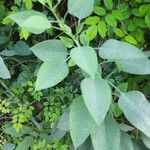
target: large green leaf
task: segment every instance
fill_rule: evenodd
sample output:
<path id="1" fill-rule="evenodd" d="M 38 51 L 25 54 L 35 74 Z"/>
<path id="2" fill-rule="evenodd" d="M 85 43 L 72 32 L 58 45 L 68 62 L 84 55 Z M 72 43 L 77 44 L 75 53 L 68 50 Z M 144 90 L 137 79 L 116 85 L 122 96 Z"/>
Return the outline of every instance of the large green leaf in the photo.
<path id="1" fill-rule="evenodd" d="M 119 149 L 124 150 L 134 150 L 134 147 L 132 141 L 130 137 L 127 133 L 123 132 L 121 132 L 121 148 Z"/>
<path id="2" fill-rule="evenodd" d="M 80 146 L 88 137 L 90 134 L 94 129 L 96 125 L 95 122 L 90 114 L 87 109 L 83 101 L 82 97 L 76 97 L 78 98 L 74 99 L 73 104 L 71 105 L 69 117 L 70 129 L 71 136 L 73 143 L 75 147 L 76 148 Z"/>
<path id="3" fill-rule="evenodd" d="M 150 137 L 150 108 L 150 104 L 142 93 L 138 91 L 131 91 L 124 94 L 123 93 L 119 99 L 119 103 L 118 103 L 120 107 L 124 113 L 124 114 L 131 124 L 136 127 L 136 128 L 140 130 L 146 135 L 149 137 Z"/>
<path id="4" fill-rule="evenodd" d="M 146 57 L 143 52 L 142 52 L 136 47 L 132 45 L 125 42 L 121 42 L 117 40 L 111 39 L 109 40 L 108 40 L 100 47 L 99 52 L 100 57 L 104 59 L 107 59 L 115 61 L 118 60 L 126 60 L 139 59 L 143 59 L 143 58 L 145 59 Z"/>
<path id="5" fill-rule="evenodd" d="M 16 146 L 17 145 L 15 145 L 11 143 L 6 143 L 3 148 L 3 150 L 14 150 Z"/>
<path id="6" fill-rule="evenodd" d="M 0 78 L 7 79 L 11 77 L 9 71 L 5 65 L 3 60 L 1 56 L 0 57 Z"/>
<path id="7" fill-rule="evenodd" d="M 48 40 L 41 42 L 37 44 L 30 48 L 35 55 L 40 59 L 44 61 L 50 60 L 51 58 L 55 57 L 59 57 L 65 59 L 66 59 L 68 52 L 67 54 L 67 49 L 64 45 L 60 40 Z"/>
<path id="8" fill-rule="evenodd" d="M 128 72 L 126 73 L 137 74 L 141 75 L 146 74 L 150 74 L 150 60 L 148 59 L 136 59 L 134 60 L 124 60 L 116 61 L 117 65 L 119 68 L 120 69 L 123 71 Z"/>
<path id="9" fill-rule="evenodd" d="M 16 149 L 17 150 L 28 150 L 31 146 L 33 142 L 33 138 L 30 136 L 26 137 L 25 136 L 24 140 L 19 143 Z"/>
<path id="10" fill-rule="evenodd" d="M 112 118 L 108 116 L 109 117 L 106 117 L 105 121 L 99 126 L 96 127 L 94 131 L 91 135 L 92 142 L 93 144 L 94 150 L 120 150 L 120 130 L 119 126 L 116 121 Z"/>
<path id="11" fill-rule="evenodd" d="M 93 118 L 97 124 L 98 125 L 100 125 L 104 119 L 109 109 L 111 101 L 111 91 L 109 86 L 107 82 L 108 81 L 106 81 L 102 79 L 98 79 L 86 78 L 88 79 L 84 79 L 81 83 L 81 87 L 82 93 L 84 100 L 85 103 L 87 107 Z"/>
<path id="12" fill-rule="evenodd" d="M 69 71 L 67 64 L 64 60 L 59 58 L 60 57 L 54 57 L 49 60 L 44 62 L 39 70 L 38 75 L 37 73 L 36 88 L 38 90 L 40 90 L 48 88 L 54 86 L 60 82 L 68 75 Z"/>
<path id="13" fill-rule="evenodd" d="M 150 149 L 150 137 L 148 137 L 144 134 L 142 132 L 141 137 L 141 138 L 145 146 Z"/>
<path id="14" fill-rule="evenodd" d="M 96 72 L 97 72 L 98 64 L 97 56 L 96 53 L 93 48 L 88 46 L 83 46 L 85 47 L 77 47 L 72 49 L 71 52 L 71 56 L 75 63 L 82 69 L 93 77 L 94 77 Z"/>
<path id="15" fill-rule="evenodd" d="M 49 21 L 45 15 L 37 11 L 31 10 L 27 10 L 29 11 L 24 11 L 9 15 L 8 17 L 12 19 L 15 22 L 21 27 L 27 29 L 27 31 L 35 34 L 39 34 L 43 32 L 47 29 L 51 28 L 51 25 Z"/>
<path id="16" fill-rule="evenodd" d="M 68 0 L 68 9 L 69 13 L 79 18 L 80 20 L 87 17 L 88 16 L 92 13 L 94 5 L 94 0 L 75 0 L 77 1 L 73 0 Z"/>

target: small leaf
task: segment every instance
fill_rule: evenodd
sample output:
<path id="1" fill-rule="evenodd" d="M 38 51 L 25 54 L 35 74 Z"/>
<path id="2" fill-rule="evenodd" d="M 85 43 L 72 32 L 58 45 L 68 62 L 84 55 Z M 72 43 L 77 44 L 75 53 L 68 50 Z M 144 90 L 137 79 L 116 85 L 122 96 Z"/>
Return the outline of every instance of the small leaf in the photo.
<path id="1" fill-rule="evenodd" d="M 93 77 L 94 77 L 97 71 L 98 63 L 97 57 L 96 53 L 93 48 L 88 46 L 83 46 L 85 47 L 77 47 L 72 49 L 70 54 L 71 56 L 71 57 L 76 64 L 82 69 Z"/>
<path id="2" fill-rule="evenodd" d="M 87 30 L 86 35 L 89 40 L 90 41 L 91 41 L 96 38 L 97 32 L 97 26 L 95 25 L 90 26 Z"/>
<path id="3" fill-rule="evenodd" d="M 149 108 L 150 110 L 150 104 L 142 93 L 138 91 L 130 91 L 132 92 L 128 92 L 124 94 L 119 98 L 119 103 L 118 103 L 120 108 L 121 108 L 124 113 L 124 114 L 131 124 L 136 127 L 136 128 L 140 130 L 146 135 L 149 137 L 150 137 L 150 113 Z"/>
<path id="4" fill-rule="evenodd" d="M 67 64 L 64 60 L 59 58 L 60 57 L 54 57 L 49 60 L 44 62 L 39 70 L 38 74 L 37 75 L 36 86 L 36 90 L 41 90 L 47 88 L 52 87 L 59 83 L 60 82 L 69 74 L 69 70 Z"/>
<path id="5" fill-rule="evenodd" d="M 67 52 L 67 48 L 64 45 L 60 40 L 47 40 L 42 42 L 41 42 L 37 44 L 30 48 L 33 53 L 40 59 L 44 61 L 50 60 L 51 59 L 55 57 L 59 57 L 65 60 L 68 54 Z"/>
<path id="6" fill-rule="evenodd" d="M 132 36 L 128 35 L 129 36 L 125 36 L 125 40 L 129 43 L 136 45 L 137 43 L 137 42 Z"/>
<path id="7" fill-rule="evenodd" d="M 94 131 L 91 135 L 92 142 L 93 144 L 94 150 L 120 150 L 120 131 L 119 126 L 116 121 L 112 118 L 108 116 L 107 116 L 105 120 L 101 125 L 96 127 Z"/>
<path id="8" fill-rule="evenodd" d="M 61 36 L 60 35 L 60 39 L 65 46 L 69 48 L 72 48 L 74 44 L 73 40 L 67 37 Z"/>
<path id="9" fill-rule="evenodd" d="M 88 16 L 92 13 L 94 5 L 94 0 L 81 0 L 83 1 L 79 0 L 75 0 L 77 1 L 72 0 L 68 0 L 68 9 L 69 13 L 79 18 L 80 20 L 87 17 Z"/>
<path id="10" fill-rule="evenodd" d="M 111 91 L 109 86 L 107 82 L 108 81 L 106 81 L 102 79 L 98 79 L 86 78 L 88 79 L 84 79 L 81 83 L 81 89 L 85 104 L 86 104 L 87 108 L 91 114 L 91 115 L 97 124 L 98 125 L 100 125 L 104 119 L 109 109 L 111 101 Z"/>
<path id="11" fill-rule="evenodd" d="M 125 19 L 121 11 L 117 10 L 113 10 L 112 13 L 114 17 L 120 21 L 124 20 Z"/>
<path id="12" fill-rule="evenodd" d="M 100 18 L 96 16 L 91 16 L 93 17 L 88 17 L 85 21 L 84 23 L 88 25 L 93 25 L 97 24 L 100 20 Z"/>
<path id="13" fill-rule="evenodd" d="M 113 27 L 116 27 L 117 26 L 117 22 L 113 15 L 112 14 L 108 14 L 105 18 L 107 24 Z"/>
<path id="14" fill-rule="evenodd" d="M 75 147 L 76 148 L 80 146 L 80 145 L 84 143 L 84 142 L 88 137 L 93 130 L 94 130 L 96 125 L 95 122 L 88 111 L 83 101 L 82 97 L 76 97 L 78 98 L 74 99 L 72 106 L 71 104 L 69 119 L 70 127 L 70 131 L 72 140 Z"/>
<path id="15" fill-rule="evenodd" d="M 113 30 L 118 37 L 124 37 L 125 34 L 122 30 L 118 28 L 114 28 Z"/>
<path id="16" fill-rule="evenodd" d="M 94 13 L 100 16 L 102 16 L 106 15 L 106 11 L 103 7 L 99 7 L 97 6 L 95 7 L 94 8 Z"/>
<path id="17" fill-rule="evenodd" d="M 114 9 L 113 8 L 113 1 L 111 0 L 103 0 L 105 5 L 108 10 Z"/>
<path id="18" fill-rule="evenodd" d="M 98 32 L 101 37 L 104 38 L 106 37 L 107 29 L 106 23 L 104 21 L 100 21 L 98 25 Z"/>
<path id="19" fill-rule="evenodd" d="M 4 63 L 4 62 L 1 56 L 0 57 L 0 78 L 7 79 L 11 78 L 9 71 Z"/>

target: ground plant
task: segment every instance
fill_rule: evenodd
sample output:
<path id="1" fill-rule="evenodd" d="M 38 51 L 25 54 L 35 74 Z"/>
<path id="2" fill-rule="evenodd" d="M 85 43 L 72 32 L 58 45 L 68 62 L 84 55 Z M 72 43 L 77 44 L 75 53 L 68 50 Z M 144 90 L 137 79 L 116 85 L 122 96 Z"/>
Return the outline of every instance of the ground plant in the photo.
<path id="1" fill-rule="evenodd" d="M 87 150 L 150 150 L 150 50 L 150 0 L 82 0 L 0 0 L 0 128 L 0 150 Z"/>

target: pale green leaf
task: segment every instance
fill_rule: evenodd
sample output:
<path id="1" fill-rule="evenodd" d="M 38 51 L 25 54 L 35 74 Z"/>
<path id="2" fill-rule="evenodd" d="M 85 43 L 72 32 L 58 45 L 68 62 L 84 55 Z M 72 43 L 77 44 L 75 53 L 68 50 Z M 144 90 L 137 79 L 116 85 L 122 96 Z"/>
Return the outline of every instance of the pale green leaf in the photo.
<path id="1" fill-rule="evenodd" d="M 134 60 L 130 59 L 132 60 L 124 60 L 116 61 L 118 68 L 123 71 L 128 73 L 142 75 L 150 74 L 150 60 L 148 59 L 132 59 Z"/>
<path id="2" fill-rule="evenodd" d="M 124 150 L 134 150 L 134 147 L 131 139 L 129 135 L 126 133 L 122 131 L 121 134 L 121 148 L 119 149 Z"/>
<path id="3" fill-rule="evenodd" d="M 24 28 L 28 31 L 35 34 L 39 34 L 43 32 L 47 29 L 51 28 L 51 25 L 49 21 L 45 15 L 37 11 L 31 10 L 27 10 L 29 11 L 24 11 L 9 15 L 8 17 L 12 19 L 15 22 L 22 28 Z"/>
<path id="4" fill-rule="evenodd" d="M 9 71 L 4 63 L 4 62 L 1 56 L 0 57 L 0 78 L 7 79 L 11 77 Z"/>
<path id="5" fill-rule="evenodd" d="M 104 119 L 109 109 L 111 101 L 111 91 L 109 86 L 107 82 L 108 81 L 106 81 L 102 79 L 98 79 L 86 78 L 88 79 L 84 79 L 81 83 L 81 89 L 84 100 L 85 103 L 87 107 L 93 118 L 97 124 L 98 125 L 100 125 Z"/>
<path id="6" fill-rule="evenodd" d="M 108 10 L 114 9 L 113 8 L 113 0 L 103 0 L 105 5 Z"/>
<path id="7" fill-rule="evenodd" d="M 146 57 L 143 52 L 142 52 L 136 47 L 132 45 L 125 42 L 121 42 L 117 40 L 111 39 L 107 40 L 100 48 L 99 53 L 100 57 L 104 59 L 117 60 L 122 60 L 139 59 L 145 59 Z"/>
<path id="8" fill-rule="evenodd" d="M 117 123 L 114 119 L 108 116 L 107 116 L 104 122 L 99 126 L 96 127 L 94 131 L 91 135 L 92 142 L 93 144 L 94 150 L 120 150 L 120 135 L 121 137 L 119 125 Z"/>
<path id="9" fill-rule="evenodd" d="M 11 143 L 6 143 L 3 148 L 3 150 L 14 150 L 16 146 L 17 145 L 15 145 Z"/>
<path id="10" fill-rule="evenodd" d="M 71 57 L 78 66 L 83 70 L 89 74 L 93 77 L 94 77 L 97 71 L 98 66 L 98 62 L 96 53 L 93 48 L 88 46 L 83 46 L 85 47 L 77 47 L 72 49 L 70 55 L 71 53 Z"/>
<path id="11" fill-rule="evenodd" d="M 150 149 L 150 137 L 148 137 L 144 134 L 142 132 L 141 137 L 141 138 L 145 146 Z"/>
<path id="12" fill-rule="evenodd" d="M 44 61 L 50 60 L 51 58 L 55 57 L 59 57 L 65 60 L 66 59 L 68 52 L 67 54 L 67 49 L 64 45 L 60 40 L 48 40 L 41 42 L 37 44 L 30 48 L 33 53 L 40 59 Z"/>
<path id="13" fill-rule="evenodd" d="M 98 15 L 102 16 L 106 15 L 106 11 L 103 7 L 99 7 L 97 6 L 95 7 L 94 8 L 94 13 Z"/>
<path id="14" fill-rule="evenodd" d="M 80 146 L 80 145 L 84 143 L 84 142 L 88 137 L 93 130 L 94 130 L 96 125 L 95 122 L 90 114 L 87 109 L 83 101 L 82 97 L 76 97 L 78 98 L 74 99 L 72 106 L 71 104 L 69 119 L 70 127 L 70 131 L 72 140 L 75 147 L 76 148 Z"/>
<path id="15" fill-rule="evenodd" d="M 143 133 L 149 137 L 150 137 L 150 108 L 150 104 L 142 93 L 138 91 L 132 91 L 121 95 L 121 97 L 119 99 L 119 103 L 118 103 L 120 108 L 121 108 L 124 113 L 124 114 L 130 123 L 138 129 L 142 131 Z"/>
<path id="16" fill-rule="evenodd" d="M 84 23 L 88 25 L 93 25 L 97 24 L 100 20 L 101 19 L 97 16 L 90 16 L 92 17 L 88 17 L 85 21 Z"/>
<path id="17" fill-rule="evenodd" d="M 39 71 L 37 75 L 36 86 L 36 90 L 40 90 L 55 86 L 57 84 L 60 82 L 68 75 L 69 71 L 67 64 L 65 60 L 61 59 L 58 57 L 54 57 L 49 60 L 44 62 L 40 68 Z"/>
<path id="18" fill-rule="evenodd" d="M 24 140 L 20 142 L 16 148 L 16 150 L 27 150 L 32 146 L 33 142 L 33 138 L 30 136 L 26 137 L 23 139 Z"/>
<path id="19" fill-rule="evenodd" d="M 94 0 L 75 0 L 77 1 L 73 0 L 68 0 L 68 9 L 69 13 L 79 18 L 80 20 L 87 17 L 88 16 L 92 13 L 94 5 Z"/>

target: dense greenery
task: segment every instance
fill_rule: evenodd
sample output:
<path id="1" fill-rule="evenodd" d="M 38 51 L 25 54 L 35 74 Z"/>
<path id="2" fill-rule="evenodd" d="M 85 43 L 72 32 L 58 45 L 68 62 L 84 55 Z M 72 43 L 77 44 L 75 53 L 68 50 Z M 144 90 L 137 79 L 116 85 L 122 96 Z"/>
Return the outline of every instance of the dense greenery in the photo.
<path id="1" fill-rule="evenodd" d="M 0 149 L 5 150 L 67 150 L 71 149 L 76 150 L 145 150 L 150 149 L 150 78 L 150 45 L 149 40 L 150 30 L 150 0 L 91 0 L 0 0 L 0 101 Z"/>

